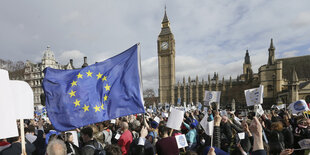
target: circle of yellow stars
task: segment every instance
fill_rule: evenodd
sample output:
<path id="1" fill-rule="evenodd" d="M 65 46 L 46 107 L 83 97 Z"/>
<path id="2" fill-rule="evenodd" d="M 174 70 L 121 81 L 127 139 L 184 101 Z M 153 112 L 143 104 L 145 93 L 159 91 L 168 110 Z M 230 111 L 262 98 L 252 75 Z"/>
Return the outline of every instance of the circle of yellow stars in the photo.
<path id="1" fill-rule="evenodd" d="M 71 88 L 78 85 L 78 81 L 79 79 L 83 79 L 83 74 L 79 73 L 78 72 L 77 78 L 78 79 L 74 80 L 69 84 L 71 84 Z M 99 72 L 100 73 L 96 74 L 97 80 L 101 79 L 102 82 L 107 82 L 107 76 L 103 76 L 103 74 Z M 104 110 L 104 105 L 102 102 L 100 106 L 96 105 L 95 106 L 94 108 L 93 106 L 94 112 L 100 112 L 100 110 Z M 75 107 L 79 107 L 81 106 L 80 102 L 82 101 L 77 99 L 73 102 L 73 103 Z M 86 78 L 92 78 L 93 76 L 93 71 L 92 73 L 89 69 L 86 73 Z M 84 112 L 90 111 L 89 110 L 90 105 L 83 104 L 85 105 L 81 108 L 85 111 Z M 76 97 L 75 93 L 77 92 L 72 90 L 68 93 L 70 96 L 70 98 L 75 97 Z M 108 82 L 104 87 L 106 91 L 110 91 L 111 90 L 111 86 L 108 85 Z M 108 97 L 105 93 L 105 96 L 103 98 L 104 101 L 107 101 L 108 99 Z"/>

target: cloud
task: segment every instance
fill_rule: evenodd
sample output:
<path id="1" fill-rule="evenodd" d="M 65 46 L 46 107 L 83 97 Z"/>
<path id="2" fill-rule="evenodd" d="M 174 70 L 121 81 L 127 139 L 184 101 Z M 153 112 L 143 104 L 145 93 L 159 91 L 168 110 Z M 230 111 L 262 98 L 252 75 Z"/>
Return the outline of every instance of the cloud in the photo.
<path id="1" fill-rule="evenodd" d="M 302 12 L 298 14 L 296 18 L 293 22 L 292 24 L 297 28 L 303 27 L 306 26 L 310 26 L 310 12 Z"/>
<path id="2" fill-rule="evenodd" d="M 242 73 L 242 67 L 245 51 L 249 48 L 253 70 L 256 74 L 260 66 L 267 63 L 270 38 L 273 38 L 276 49 L 276 57 L 299 55 L 303 52 L 291 52 L 310 49 L 310 23 L 309 0 L 301 0 L 297 3 L 291 0 L 275 1 L 266 0 L 254 1 L 237 0 L 233 1 L 214 1 L 198 0 L 194 3 L 190 1 L 147 1 L 143 0 L 123 1 L 93 1 L 87 2 L 70 0 L 66 1 L 57 0 L 46 2 L 1 0 L 0 5 L 0 53 L 2 59 L 9 59 L 13 61 L 22 60 L 41 61 L 43 51 L 47 44 L 51 45 L 58 61 L 62 64 L 67 64 L 72 57 L 77 68 L 83 64 L 83 57 L 87 55 L 89 64 L 104 60 L 125 50 L 138 42 L 141 42 L 142 70 L 144 87 L 158 88 L 157 40 L 161 27 L 161 23 L 164 12 L 164 5 L 167 4 L 167 13 L 176 44 L 176 81 L 182 80 L 183 76 L 194 78 L 198 75 L 200 79 L 207 79 L 208 74 L 218 73 L 226 78 L 233 75 L 233 78 Z"/>
<path id="3" fill-rule="evenodd" d="M 297 55 L 299 52 L 300 51 L 294 50 L 293 51 L 289 51 L 285 52 L 282 53 L 283 58 L 289 57 L 293 57 Z"/>
<path id="4" fill-rule="evenodd" d="M 79 68 L 84 62 L 83 58 L 85 55 L 85 54 L 78 50 L 71 50 L 67 51 L 63 51 L 59 57 L 58 58 L 60 59 L 58 59 L 61 64 L 68 64 L 70 59 L 73 59 L 74 63 L 74 67 Z M 89 62 L 86 63 L 90 64 Z"/>

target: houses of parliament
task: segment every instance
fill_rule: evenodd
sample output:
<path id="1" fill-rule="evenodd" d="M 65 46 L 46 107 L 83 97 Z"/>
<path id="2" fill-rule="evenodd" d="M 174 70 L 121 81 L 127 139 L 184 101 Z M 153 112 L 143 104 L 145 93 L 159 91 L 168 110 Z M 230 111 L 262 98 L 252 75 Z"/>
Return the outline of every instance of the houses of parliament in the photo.
<path id="1" fill-rule="evenodd" d="M 206 90 L 213 91 L 221 91 L 221 101 L 220 106 L 226 108 L 231 106 L 232 102 L 235 102 L 237 108 L 245 108 L 246 106 L 244 90 L 257 87 L 260 85 L 264 85 L 264 99 L 263 108 L 269 108 L 274 104 L 289 104 L 300 99 L 304 99 L 308 103 L 310 103 L 310 55 L 277 59 L 275 57 L 276 49 L 272 38 L 267 52 L 269 53 L 267 63 L 259 67 L 257 74 L 252 70 L 250 57 L 248 49 L 246 50 L 244 60 L 242 74 L 235 79 L 230 78 L 228 79 L 219 79 L 219 74 L 215 72 L 213 76 L 203 77 L 183 77 L 183 81 L 176 82 L 175 77 L 175 58 L 176 54 L 175 47 L 175 39 L 170 27 L 170 23 L 165 9 L 164 16 L 161 25 L 161 30 L 157 40 L 158 58 L 159 90 L 159 103 L 165 103 L 176 104 L 179 99 L 183 103 L 203 103 L 204 95 Z M 204 80 L 206 77 L 207 81 Z"/>

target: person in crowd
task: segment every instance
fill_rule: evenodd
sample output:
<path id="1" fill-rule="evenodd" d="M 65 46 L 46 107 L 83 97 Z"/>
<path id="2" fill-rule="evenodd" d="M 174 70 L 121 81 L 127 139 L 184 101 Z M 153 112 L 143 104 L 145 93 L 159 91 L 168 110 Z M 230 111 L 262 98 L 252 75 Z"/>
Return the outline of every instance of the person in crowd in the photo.
<path id="1" fill-rule="evenodd" d="M 128 154 L 131 155 L 155 155 L 155 151 L 156 152 L 154 147 L 146 138 L 146 137 L 148 134 L 148 132 L 147 127 L 143 126 L 141 129 L 140 133 L 140 137 L 134 139 L 132 143 L 131 142 L 130 150 Z"/>
<path id="2" fill-rule="evenodd" d="M 118 145 L 112 144 L 108 144 L 105 148 L 106 155 L 122 155 L 122 151 L 120 147 Z"/>
<path id="3" fill-rule="evenodd" d="M 105 138 L 104 143 L 107 144 L 111 144 L 111 142 L 113 134 L 111 129 L 112 127 L 110 123 L 109 122 L 111 121 L 104 121 L 102 124 L 102 128 L 101 132 L 103 132 Z"/>
<path id="4" fill-rule="evenodd" d="M 159 155 L 176 155 L 180 153 L 179 151 L 175 137 L 168 136 L 169 130 L 166 126 L 159 126 L 158 131 L 159 131 L 159 135 L 161 139 L 157 141 L 156 146 L 156 153 Z"/>
<path id="5" fill-rule="evenodd" d="M 9 138 L 7 140 L 11 145 L 0 152 L 0 155 L 18 155 L 22 154 L 21 145 L 21 137 L 19 136 L 15 137 Z M 34 144 L 33 144 L 26 140 L 26 153 L 30 155 L 34 152 L 36 148 L 35 148 Z"/>
<path id="6" fill-rule="evenodd" d="M 193 120 L 192 122 L 189 126 L 187 123 L 183 122 L 183 123 L 188 130 L 190 130 L 186 133 L 186 137 L 188 144 L 188 149 L 190 150 L 194 150 L 197 144 L 197 135 L 196 126 L 198 125 L 198 121 L 194 119 Z"/>
<path id="7" fill-rule="evenodd" d="M 67 155 L 67 151 L 66 144 L 61 140 L 53 138 L 48 144 L 46 151 L 46 154 L 49 155 Z"/>
<path id="8" fill-rule="evenodd" d="M 71 132 L 67 132 L 66 134 L 65 132 L 65 142 L 67 149 L 67 154 L 70 155 L 78 155 L 80 154 L 80 150 L 79 149 L 73 142 L 74 138 L 73 140 L 73 134 Z"/>
<path id="9" fill-rule="evenodd" d="M 118 145 L 121 147 L 122 153 L 123 155 L 127 155 L 130 147 L 131 142 L 132 144 L 133 137 L 132 139 L 132 134 L 129 129 L 128 123 L 124 121 L 121 124 L 121 128 L 122 134 L 119 139 L 118 141 Z"/>
<path id="10" fill-rule="evenodd" d="M 84 155 L 94 155 L 95 151 L 98 150 L 103 150 L 103 148 L 99 142 L 94 139 L 93 138 L 93 129 L 90 127 L 86 127 L 81 130 L 81 136 L 84 143 L 84 145 L 81 150 L 81 154 Z"/>
<path id="11" fill-rule="evenodd" d="M 7 139 L 0 139 L 0 152 L 6 148 L 7 148 L 11 145 L 8 141 L 7 143 Z"/>

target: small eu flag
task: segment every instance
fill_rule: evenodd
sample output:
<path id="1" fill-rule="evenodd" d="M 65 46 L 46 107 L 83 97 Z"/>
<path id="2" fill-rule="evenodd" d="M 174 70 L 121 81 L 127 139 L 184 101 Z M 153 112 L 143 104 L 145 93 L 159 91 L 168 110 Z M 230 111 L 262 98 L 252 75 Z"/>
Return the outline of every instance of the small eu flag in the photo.
<path id="1" fill-rule="evenodd" d="M 43 87 L 46 98 L 46 105 L 48 116 L 56 130 L 61 131 L 65 131 L 81 127 L 87 125 L 128 115 L 140 113 L 145 113 L 142 94 L 142 79 L 140 69 L 140 57 L 138 44 L 111 58 L 99 63 L 97 63 L 81 69 L 69 70 L 62 70 L 47 68 L 44 71 L 45 77 L 43 81 Z"/>

